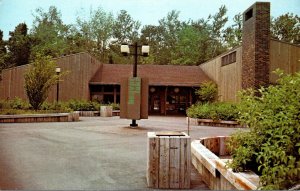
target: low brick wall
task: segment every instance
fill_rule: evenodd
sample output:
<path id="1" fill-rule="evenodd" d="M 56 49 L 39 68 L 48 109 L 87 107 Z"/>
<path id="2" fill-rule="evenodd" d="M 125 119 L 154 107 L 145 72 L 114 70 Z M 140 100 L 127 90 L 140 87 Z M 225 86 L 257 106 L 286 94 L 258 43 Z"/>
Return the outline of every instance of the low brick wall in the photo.
<path id="1" fill-rule="evenodd" d="M 215 190 L 257 190 L 259 183 L 259 176 L 252 172 L 243 172 L 235 173 L 230 169 L 226 168 L 226 161 L 231 160 L 226 146 L 226 141 L 229 137 L 219 136 L 218 137 L 208 138 L 204 138 L 200 140 L 196 140 L 191 143 L 192 163 L 198 171 L 203 179 L 202 179 L 207 185 L 210 189 Z"/>
<path id="2" fill-rule="evenodd" d="M 190 125 L 199 126 L 205 126 L 222 127 L 230 127 L 243 128 L 242 124 L 241 126 L 237 121 L 230 121 L 220 120 L 204 119 L 191 118 L 187 117 L 186 119 L 186 123 L 188 123 L 188 119 L 190 124 Z"/>
<path id="3" fill-rule="evenodd" d="M 79 112 L 74 112 L 70 113 L 62 113 L 42 114 L 32 114 L 12 115 L 0 115 L 0 123 L 25 123 L 44 122 L 66 122 L 79 121 Z"/>

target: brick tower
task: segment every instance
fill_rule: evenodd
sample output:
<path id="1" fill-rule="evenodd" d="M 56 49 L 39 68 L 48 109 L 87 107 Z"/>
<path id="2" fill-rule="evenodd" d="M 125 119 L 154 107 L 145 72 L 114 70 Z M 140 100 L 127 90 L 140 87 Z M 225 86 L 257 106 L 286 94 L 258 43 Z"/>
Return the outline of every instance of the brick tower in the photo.
<path id="1" fill-rule="evenodd" d="M 270 2 L 257 2 L 254 4 L 243 13 L 243 25 L 242 48 L 242 89 L 251 88 L 257 89 L 261 86 L 269 85 L 269 70 L 270 60 L 269 56 L 270 44 Z"/>

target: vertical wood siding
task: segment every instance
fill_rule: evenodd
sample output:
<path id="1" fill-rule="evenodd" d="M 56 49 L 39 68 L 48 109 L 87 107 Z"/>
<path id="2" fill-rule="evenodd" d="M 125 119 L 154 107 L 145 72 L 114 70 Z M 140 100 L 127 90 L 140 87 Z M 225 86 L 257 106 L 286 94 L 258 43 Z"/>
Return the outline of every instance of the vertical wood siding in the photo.
<path id="1" fill-rule="evenodd" d="M 100 67 L 101 63 L 87 53 L 79 53 L 77 54 L 70 55 L 54 59 L 63 72 L 68 70 L 68 73 L 59 84 L 59 101 L 66 101 L 70 99 L 81 99 L 90 100 L 89 82 L 94 75 Z M 3 70 L 2 75 L 2 81 L 0 81 L 0 99 L 19 97 L 23 99 L 27 99 L 26 94 L 24 88 L 24 75 L 29 65 L 23 65 L 25 66 L 16 67 L 11 69 Z M 56 100 L 56 84 L 51 89 L 49 93 L 48 101 L 52 101 Z"/>
<path id="2" fill-rule="evenodd" d="M 231 101 L 235 102 L 239 100 L 236 96 L 238 91 L 241 90 L 241 83 L 242 75 L 241 77 L 242 55 L 242 49 L 241 47 L 237 47 L 231 51 L 221 55 L 207 62 L 200 65 L 200 67 L 218 86 L 218 90 L 219 100 L 222 101 Z M 229 64 L 230 65 L 221 66 L 221 63 L 222 57 L 235 51 L 236 51 L 236 62 Z"/>
<path id="3" fill-rule="evenodd" d="M 275 69 L 279 68 L 290 74 L 293 73 L 300 71 L 300 46 L 293 45 L 288 43 L 284 43 L 276 40 L 271 40 L 270 43 L 270 63 L 271 61 L 270 70 L 270 81 L 271 83 L 275 83 L 278 78 L 276 74 L 272 73 L 272 71 L 277 70 Z"/>

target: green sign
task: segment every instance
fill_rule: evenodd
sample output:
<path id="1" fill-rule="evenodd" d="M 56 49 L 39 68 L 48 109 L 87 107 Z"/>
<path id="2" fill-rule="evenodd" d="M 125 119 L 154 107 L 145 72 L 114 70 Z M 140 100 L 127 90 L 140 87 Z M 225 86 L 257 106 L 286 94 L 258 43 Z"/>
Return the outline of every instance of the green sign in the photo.
<path id="1" fill-rule="evenodd" d="M 128 98 L 128 104 L 135 104 L 135 96 L 137 93 L 140 98 L 141 90 L 141 78 L 137 77 L 134 77 L 129 79 Z"/>

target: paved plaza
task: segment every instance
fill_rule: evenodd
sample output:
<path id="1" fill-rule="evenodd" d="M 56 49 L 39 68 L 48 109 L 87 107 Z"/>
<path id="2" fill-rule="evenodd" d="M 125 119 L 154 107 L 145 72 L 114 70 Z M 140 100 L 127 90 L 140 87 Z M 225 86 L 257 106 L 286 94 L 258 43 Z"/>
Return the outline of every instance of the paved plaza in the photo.
<path id="1" fill-rule="evenodd" d="M 0 189 L 53 190 L 80 190 L 84 189 L 113 190 L 120 190 L 147 189 L 146 180 L 147 142 L 147 132 L 152 131 L 163 131 L 170 130 L 187 132 L 186 117 L 170 117 L 150 116 L 148 120 L 137 121 L 140 127 L 136 129 L 132 129 L 128 127 L 131 121 L 114 117 L 107 118 L 97 117 L 81 117 L 79 122 L 32 123 L 0 124 Z M 230 128 L 195 126 L 191 126 L 190 134 L 193 140 L 201 137 L 221 135 L 228 135 L 236 129 Z M 192 179 L 192 189 L 208 189 L 200 180 L 200 178 L 193 168 Z"/>

